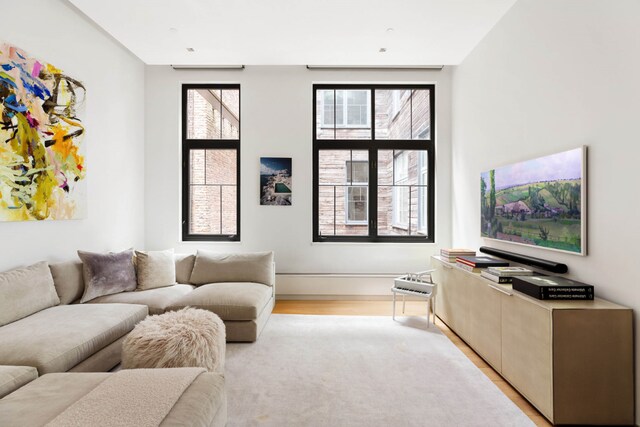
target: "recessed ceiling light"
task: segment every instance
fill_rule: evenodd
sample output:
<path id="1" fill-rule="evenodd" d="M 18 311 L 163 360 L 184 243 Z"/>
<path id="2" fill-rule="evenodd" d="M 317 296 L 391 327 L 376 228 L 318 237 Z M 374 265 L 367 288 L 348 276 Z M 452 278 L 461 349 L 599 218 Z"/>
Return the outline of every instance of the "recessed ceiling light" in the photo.
<path id="1" fill-rule="evenodd" d="M 174 27 L 170 27 L 169 30 L 169 32 L 175 33 L 178 32 L 178 29 Z"/>
<path id="2" fill-rule="evenodd" d="M 189 52 L 194 52 L 195 50 L 194 48 L 190 47 L 189 47 L 185 49 Z"/>
<path id="3" fill-rule="evenodd" d="M 386 29 L 387 34 L 388 33 L 393 33 L 395 31 L 394 28 L 390 28 L 392 27 Z"/>
<path id="4" fill-rule="evenodd" d="M 379 50 L 379 53 L 383 53 L 387 52 L 387 49 L 383 47 L 382 46 Z"/>

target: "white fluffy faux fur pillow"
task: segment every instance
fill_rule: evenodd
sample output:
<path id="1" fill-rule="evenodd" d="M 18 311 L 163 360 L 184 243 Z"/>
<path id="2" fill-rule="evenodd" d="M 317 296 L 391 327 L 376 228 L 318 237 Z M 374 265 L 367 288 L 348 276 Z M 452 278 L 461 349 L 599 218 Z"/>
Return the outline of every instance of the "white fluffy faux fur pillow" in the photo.
<path id="1" fill-rule="evenodd" d="M 219 317 L 210 311 L 188 307 L 181 310 L 148 317 L 136 325 L 132 332 L 123 341 L 122 364 L 122 369 L 145 368 L 201 367 L 213 372 L 224 374 L 226 341 L 225 325 Z"/>
<path id="2" fill-rule="evenodd" d="M 162 251 L 135 251 L 136 256 L 137 276 L 138 290 L 144 290 L 169 286 L 176 283 L 176 273 L 174 255 L 173 249 Z"/>

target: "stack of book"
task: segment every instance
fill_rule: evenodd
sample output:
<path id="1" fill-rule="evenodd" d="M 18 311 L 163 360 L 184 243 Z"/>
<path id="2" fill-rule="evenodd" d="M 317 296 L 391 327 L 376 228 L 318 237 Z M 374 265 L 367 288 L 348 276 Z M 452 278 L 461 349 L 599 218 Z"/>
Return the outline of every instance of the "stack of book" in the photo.
<path id="1" fill-rule="evenodd" d="M 533 271 L 523 267 L 508 266 L 510 267 L 490 267 L 485 270 L 481 271 L 481 276 L 490 280 L 497 283 L 505 284 L 509 284 L 513 282 L 513 277 L 518 276 L 529 276 L 533 275 Z"/>
<path id="2" fill-rule="evenodd" d="M 555 276 L 532 276 L 530 277 L 514 277 L 513 282 L 513 289 L 535 298 L 542 300 L 594 300 L 594 286 L 561 277 Z"/>
<path id="3" fill-rule="evenodd" d="M 483 269 L 491 267 L 508 266 L 508 262 L 485 256 L 460 256 L 456 258 L 456 265 L 461 268 L 468 271 L 476 273 L 480 273 Z"/>
<path id="4" fill-rule="evenodd" d="M 456 262 L 456 257 L 467 256 L 475 256 L 476 252 L 472 250 L 468 249 L 454 248 L 448 249 L 441 249 L 440 255 L 442 260 L 453 263 Z"/>

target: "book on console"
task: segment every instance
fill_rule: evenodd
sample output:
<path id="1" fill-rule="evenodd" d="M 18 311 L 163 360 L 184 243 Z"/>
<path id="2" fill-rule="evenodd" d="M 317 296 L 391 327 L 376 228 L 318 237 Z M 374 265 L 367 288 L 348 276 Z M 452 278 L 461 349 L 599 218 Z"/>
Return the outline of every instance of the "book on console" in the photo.
<path id="1" fill-rule="evenodd" d="M 462 249 L 454 248 L 452 249 L 441 249 L 440 254 L 441 258 L 446 261 L 451 262 L 455 262 L 458 256 L 475 256 L 476 252 L 472 250 L 466 249 Z"/>
<path id="2" fill-rule="evenodd" d="M 451 249 L 441 249 L 441 254 L 446 255 L 455 255 L 453 254 L 460 255 L 467 255 L 474 256 L 476 255 L 476 251 L 468 249 L 465 249 L 453 248 Z"/>
<path id="3" fill-rule="evenodd" d="M 497 283 L 504 284 L 508 284 L 512 283 L 513 278 L 509 276 L 501 276 L 493 274 L 488 270 L 482 270 L 480 273 L 482 277 L 483 277 Z"/>
<path id="4" fill-rule="evenodd" d="M 504 266 L 508 266 L 510 264 L 508 262 L 499 260 L 494 258 L 483 256 L 462 256 L 457 258 L 456 257 L 456 262 L 468 265 L 475 268 L 483 268 Z"/>
<path id="5" fill-rule="evenodd" d="M 590 300 L 594 300 L 594 286 L 557 276 L 515 276 L 513 279 L 513 289 L 538 299 L 558 299 L 569 300 L 573 299 Z"/>
<path id="6" fill-rule="evenodd" d="M 458 262 L 456 262 L 456 266 L 466 271 L 468 271 L 474 273 L 480 273 L 484 270 L 483 269 L 474 267 L 473 266 Z"/>
<path id="7" fill-rule="evenodd" d="M 506 267 L 489 267 L 488 271 L 495 275 L 503 277 L 522 276 L 528 276 L 533 275 L 533 271 L 523 267 L 510 266 Z"/>

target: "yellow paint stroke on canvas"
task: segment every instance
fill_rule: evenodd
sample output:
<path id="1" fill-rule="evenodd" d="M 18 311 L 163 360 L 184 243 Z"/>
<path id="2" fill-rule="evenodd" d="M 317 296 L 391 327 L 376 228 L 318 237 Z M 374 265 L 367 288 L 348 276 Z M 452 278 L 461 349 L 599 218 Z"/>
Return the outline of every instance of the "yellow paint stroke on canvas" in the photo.
<path id="1" fill-rule="evenodd" d="M 83 105 L 86 92 L 82 83 L 64 74 L 62 70 L 50 64 L 42 63 L 16 47 L 0 43 L 0 221 L 59 219 L 77 218 L 84 210 L 84 180 L 86 173 L 81 143 L 85 130 L 77 110 Z"/>

